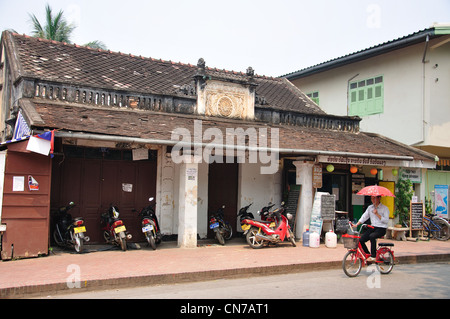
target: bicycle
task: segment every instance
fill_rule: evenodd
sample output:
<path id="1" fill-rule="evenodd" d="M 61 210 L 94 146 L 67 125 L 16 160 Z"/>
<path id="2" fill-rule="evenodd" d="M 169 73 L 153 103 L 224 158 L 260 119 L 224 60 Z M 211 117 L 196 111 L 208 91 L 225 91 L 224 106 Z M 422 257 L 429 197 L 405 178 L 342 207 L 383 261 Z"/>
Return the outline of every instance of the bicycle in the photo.
<path id="1" fill-rule="evenodd" d="M 423 228 L 424 236 L 431 238 L 432 237 L 438 240 L 445 241 L 449 239 L 450 233 L 449 235 L 450 226 L 448 222 L 444 219 L 440 217 L 427 213 L 423 218 Z"/>
<path id="2" fill-rule="evenodd" d="M 356 277 L 360 272 L 363 266 L 373 263 L 367 260 L 370 256 L 370 254 L 366 254 L 362 248 L 361 244 L 359 243 L 360 233 L 353 230 L 351 223 L 349 223 L 353 234 L 345 234 L 341 237 L 344 239 L 344 247 L 348 249 L 348 251 L 344 257 L 342 263 L 342 267 L 345 274 L 349 277 Z M 394 251 L 389 248 L 395 245 L 392 243 L 382 243 L 378 242 L 378 244 L 375 263 L 379 272 L 382 274 L 389 274 L 393 269 L 395 262 Z M 367 227 L 372 228 L 374 227 L 363 223 L 361 230 Z"/>

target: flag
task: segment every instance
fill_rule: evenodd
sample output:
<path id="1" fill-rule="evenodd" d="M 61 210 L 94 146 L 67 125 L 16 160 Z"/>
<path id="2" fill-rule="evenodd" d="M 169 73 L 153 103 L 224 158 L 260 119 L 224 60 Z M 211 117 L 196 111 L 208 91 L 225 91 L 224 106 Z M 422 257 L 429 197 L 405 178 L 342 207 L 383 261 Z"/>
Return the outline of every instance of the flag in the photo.
<path id="1" fill-rule="evenodd" d="M 18 113 L 13 135 L 13 140 L 17 140 L 22 138 L 23 137 L 28 137 L 31 133 L 30 129 L 27 124 L 27 123 L 22 114 L 20 110 Z"/>
<path id="2" fill-rule="evenodd" d="M 27 146 L 27 150 L 35 152 L 44 155 L 48 156 L 49 154 L 53 159 L 54 143 L 54 130 L 51 131 L 48 131 L 41 134 L 30 136 L 30 138 Z"/>

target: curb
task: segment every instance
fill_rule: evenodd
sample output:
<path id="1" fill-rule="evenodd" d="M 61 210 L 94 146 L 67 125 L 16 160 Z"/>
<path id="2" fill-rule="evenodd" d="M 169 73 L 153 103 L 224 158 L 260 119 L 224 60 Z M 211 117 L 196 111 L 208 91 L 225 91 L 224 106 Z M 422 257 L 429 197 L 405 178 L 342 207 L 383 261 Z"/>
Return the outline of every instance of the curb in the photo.
<path id="1" fill-rule="evenodd" d="M 88 280 L 80 282 L 80 288 L 69 288 L 67 282 L 6 288 L 0 289 L 0 298 L 4 299 L 27 298 L 41 296 L 47 294 L 62 294 L 101 290 L 168 284 L 195 282 L 222 279 L 228 279 L 245 277 L 295 273 L 322 270 L 337 269 L 341 267 L 342 261 L 333 261 L 329 262 L 325 262 L 298 264 L 290 264 L 260 267 L 210 270 L 204 271 L 154 275 Z M 402 256 L 396 258 L 396 264 L 410 264 L 434 262 L 450 261 L 450 254 L 435 254 L 433 255 L 424 255 Z"/>

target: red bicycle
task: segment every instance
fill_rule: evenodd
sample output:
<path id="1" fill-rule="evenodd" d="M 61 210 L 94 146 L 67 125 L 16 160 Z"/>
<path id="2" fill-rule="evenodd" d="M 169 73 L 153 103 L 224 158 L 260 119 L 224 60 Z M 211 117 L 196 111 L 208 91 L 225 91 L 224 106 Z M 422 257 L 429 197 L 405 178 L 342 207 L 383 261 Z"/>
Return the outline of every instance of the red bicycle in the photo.
<path id="1" fill-rule="evenodd" d="M 395 261 L 394 252 L 388 247 L 393 247 L 394 243 L 378 243 L 375 262 L 371 262 L 367 260 L 370 256 L 370 254 L 366 254 L 359 243 L 360 233 L 352 230 L 351 234 L 345 234 L 342 236 L 344 240 L 344 247 L 348 249 L 348 251 L 344 257 L 342 263 L 342 267 L 345 274 L 350 277 L 356 277 L 360 272 L 363 266 L 370 264 L 375 263 L 378 269 L 381 274 L 389 274 L 393 269 Z M 362 224 L 361 230 L 367 227 L 369 228 L 373 228 L 373 226 Z M 352 226 L 350 222 L 350 227 Z"/>

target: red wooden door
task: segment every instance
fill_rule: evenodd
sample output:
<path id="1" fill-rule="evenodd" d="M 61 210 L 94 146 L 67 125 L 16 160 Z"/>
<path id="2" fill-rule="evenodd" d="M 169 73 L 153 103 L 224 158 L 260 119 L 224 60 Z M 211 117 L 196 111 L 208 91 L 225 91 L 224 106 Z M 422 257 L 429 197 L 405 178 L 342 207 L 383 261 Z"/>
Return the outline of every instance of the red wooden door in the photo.
<path id="1" fill-rule="evenodd" d="M 137 242 L 146 240 L 140 230 L 140 222 L 137 211 L 148 204 L 148 198 L 156 196 L 156 174 L 157 164 L 153 157 L 146 161 L 134 161 L 121 159 L 113 160 L 98 158 L 86 158 L 81 151 L 76 157 L 65 159 L 53 172 L 55 186 L 52 190 L 52 207 L 55 208 L 66 205 L 71 201 L 75 202 L 76 206 L 71 212 L 73 217 L 81 216 L 85 219 L 87 232 L 91 239 L 91 243 L 103 243 L 104 241 L 101 230 L 101 214 L 107 210 L 111 204 L 119 207 L 120 217 L 124 222 L 127 229 L 133 236 L 132 241 Z"/>

